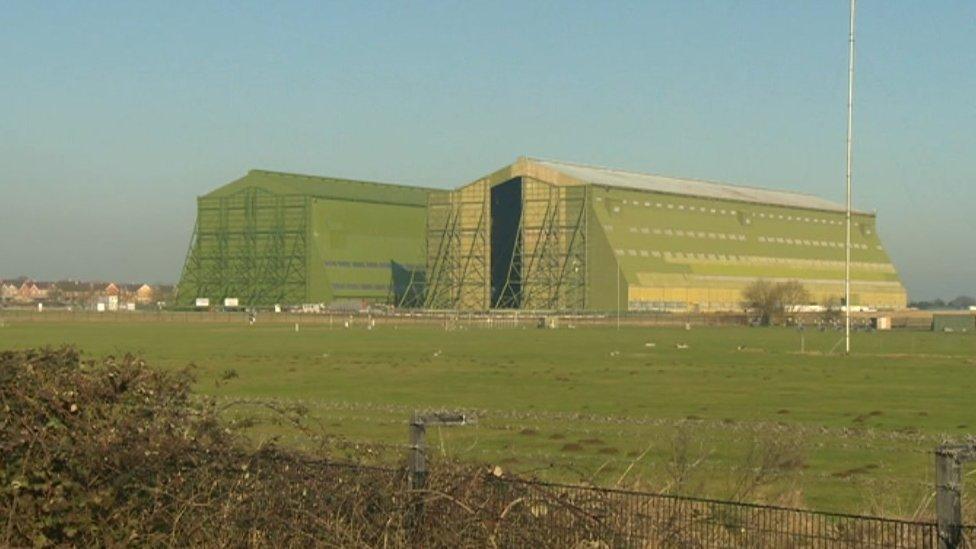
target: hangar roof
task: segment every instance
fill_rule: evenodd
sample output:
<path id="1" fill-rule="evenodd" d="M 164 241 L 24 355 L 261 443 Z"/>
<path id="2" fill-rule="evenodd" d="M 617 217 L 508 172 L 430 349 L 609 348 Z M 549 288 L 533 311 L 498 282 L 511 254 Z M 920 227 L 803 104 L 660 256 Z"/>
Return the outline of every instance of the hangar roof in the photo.
<path id="1" fill-rule="evenodd" d="M 248 187 L 260 187 L 274 193 L 307 195 L 319 198 L 425 206 L 427 193 L 433 190 L 428 188 L 327 177 L 313 176 L 261 170 L 251 170 L 243 177 L 208 193 L 205 197 L 227 196 Z"/>
<path id="2" fill-rule="evenodd" d="M 597 185 L 727 200 L 840 212 L 845 212 L 845 206 L 813 195 L 797 192 L 775 190 L 690 179 L 669 177 L 544 159 L 526 158 L 527 161 L 559 172 L 581 182 Z"/>

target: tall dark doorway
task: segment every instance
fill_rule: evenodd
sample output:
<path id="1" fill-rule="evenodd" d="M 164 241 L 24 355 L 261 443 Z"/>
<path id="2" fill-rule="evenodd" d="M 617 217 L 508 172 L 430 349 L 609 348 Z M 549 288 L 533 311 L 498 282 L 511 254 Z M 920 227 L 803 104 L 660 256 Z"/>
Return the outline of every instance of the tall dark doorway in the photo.
<path id="1" fill-rule="evenodd" d="M 519 227 L 522 214 L 522 178 L 515 178 L 491 188 L 491 232 L 490 236 L 491 250 L 491 306 L 497 308 L 519 308 L 521 292 L 521 234 Z"/>

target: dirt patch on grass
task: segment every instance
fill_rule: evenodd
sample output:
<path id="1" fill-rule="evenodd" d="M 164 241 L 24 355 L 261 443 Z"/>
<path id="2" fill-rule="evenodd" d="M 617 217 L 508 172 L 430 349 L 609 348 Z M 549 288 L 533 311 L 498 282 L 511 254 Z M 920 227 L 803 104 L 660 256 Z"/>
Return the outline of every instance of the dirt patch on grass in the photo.
<path id="1" fill-rule="evenodd" d="M 578 452 L 584 450 L 584 448 L 582 445 L 575 443 L 567 443 L 561 447 L 560 451 L 565 452 Z"/>
<path id="2" fill-rule="evenodd" d="M 883 411 L 876 410 L 870 412 L 866 414 L 862 414 L 855 417 L 852 421 L 856 423 L 862 423 L 868 419 L 875 417 L 879 417 L 884 415 Z"/>
<path id="3" fill-rule="evenodd" d="M 527 436 L 534 436 L 538 434 L 538 431 L 534 429 L 530 428 L 525 428 L 518 432 L 522 435 Z"/>
<path id="4" fill-rule="evenodd" d="M 864 475 L 878 468 L 878 465 L 873 463 L 858 467 L 844 470 L 832 473 L 831 476 L 838 478 L 851 478 L 858 475 Z"/>

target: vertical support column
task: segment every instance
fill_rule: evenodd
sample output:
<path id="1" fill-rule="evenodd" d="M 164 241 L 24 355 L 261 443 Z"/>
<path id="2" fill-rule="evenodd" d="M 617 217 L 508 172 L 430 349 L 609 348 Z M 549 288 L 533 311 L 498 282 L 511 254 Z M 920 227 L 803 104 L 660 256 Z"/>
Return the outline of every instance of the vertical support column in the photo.
<path id="1" fill-rule="evenodd" d="M 938 548 L 943 549 L 955 549 L 962 546 L 962 516 L 961 509 L 962 469 L 958 451 L 954 448 L 946 446 L 941 446 L 935 451 L 936 463 L 936 507 L 938 530 Z"/>

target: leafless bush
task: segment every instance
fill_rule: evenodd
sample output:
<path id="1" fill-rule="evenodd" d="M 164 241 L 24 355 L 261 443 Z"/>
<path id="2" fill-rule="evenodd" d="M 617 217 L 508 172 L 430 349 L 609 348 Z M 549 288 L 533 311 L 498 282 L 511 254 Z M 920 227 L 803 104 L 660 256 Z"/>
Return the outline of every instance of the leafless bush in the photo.
<path id="1" fill-rule="evenodd" d="M 807 289 L 798 281 L 794 280 L 776 283 L 761 279 L 758 279 L 746 287 L 742 293 L 746 309 L 756 315 L 758 323 L 765 326 L 777 321 L 785 313 L 795 312 L 800 306 L 808 304 L 811 298 Z"/>
<path id="2" fill-rule="evenodd" d="M 235 429 L 248 423 L 222 421 L 219 407 L 211 400 L 190 397 L 191 376 L 186 372 L 162 373 L 131 356 L 101 362 L 83 361 L 73 349 L 0 352 L 0 546 L 51 546 L 442 547 L 619 547 L 791 546 L 815 529 L 822 540 L 858 541 L 884 525 L 834 524 L 815 514 L 679 497 L 537 483 L 477 467 L 435 461 L 425 489 L 408 491 L 402 470 L 342 464 L 265 445 L 253 450 Z M 800 445 L 780 432 L 768 439 L 759 437 L 748 450 L 731 494 L 746 498 L 802 464 Z M 672 462 L 673 489 L 692 489 L 698 465 L 710 451 L 687 430 L 675 437 Z M 291 422 L 303 423 L 301 409 L 282 410 Z"/>
<path id="3" fill-rule="evenodd" d="M 587 536 L 600 514 L 558 494 L 532 493 L 527 485 L 507 484 L 482 468 L 438 462 L 423 491 L 408 492 L 401 470 L 338 464 L 265 445 L 254 451 L 232 427 L 247 427 L 247 420 L 221 421 L 220 408 L 213 401 L 191 397 L 189 372 L 166 373 L 152 370 L 136 357 L 110 358 L 101 363 L 82 360 L 74 349 L 0 352 L 0 488 L 0 546 L 111 545 L 303 546 L 438 547 L 508 545 L 553 546 L 550 529 L 540 529 L 546 509 L 567 518 L 575 535 Z M 527 513 L 537 528 L 511 530 L 512 521 Z M 302 423 L 301 411 L 278 410 L 294 426 Z"/>
<path id="4" fill-rule="evenodd" d="M 741 459 L 732 468 L 729 475 L 730 487 L 725 498 L 738 501 L 751 501 L 762 500 L 783 503 L 769 491 L 778 483 L 787 483 L 787 487 L 779 486 L 781 492 L 785 487 L 787 494 L 790 490 L 789 482 L 795 481 L 796 475 L 806 464 L 806 445 L 802 437 L 783 430 L 757 432 L 748 442 L 746 449 Z"/>

